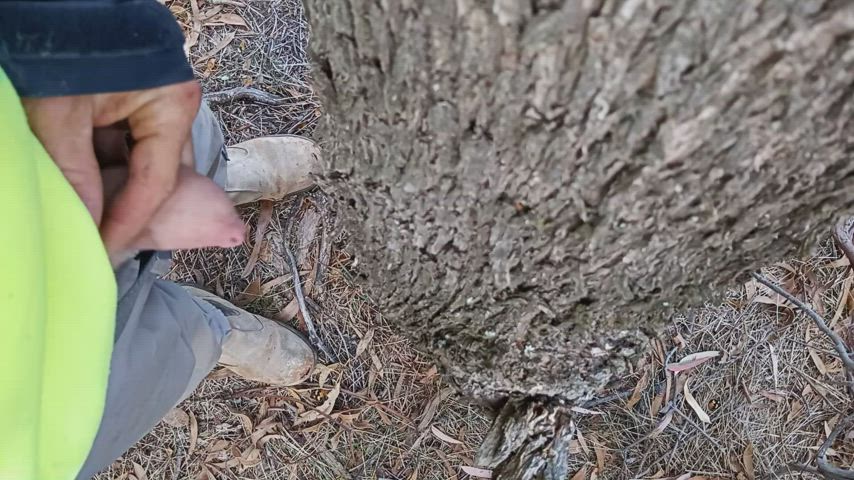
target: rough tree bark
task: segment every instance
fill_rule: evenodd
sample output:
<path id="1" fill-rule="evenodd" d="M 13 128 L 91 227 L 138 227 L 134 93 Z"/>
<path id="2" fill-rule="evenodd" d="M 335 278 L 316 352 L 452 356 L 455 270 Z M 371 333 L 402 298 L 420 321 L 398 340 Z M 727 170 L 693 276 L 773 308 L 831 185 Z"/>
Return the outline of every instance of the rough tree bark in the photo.
<path id="1" fill-rule="evenodd" d="M 329 161 L 327 184 L 340 200 L 365 282 L 389 319 L 441 364 L 449 378 L 468 394 L 490 397 L 518 395 L 558 402 L 582 399 L 625 372 L 628 360 L 665 321 L 669 310 L 701 302 L 750 267 L 809 247 L 840 212 L 854 204 L 854 121 L 854 4 L 841 0 L 306 0 L 312 27 L 317 79 L 327 112 L 318 133 Z M 505 408 L 518 412 L 524 400 Z"/>

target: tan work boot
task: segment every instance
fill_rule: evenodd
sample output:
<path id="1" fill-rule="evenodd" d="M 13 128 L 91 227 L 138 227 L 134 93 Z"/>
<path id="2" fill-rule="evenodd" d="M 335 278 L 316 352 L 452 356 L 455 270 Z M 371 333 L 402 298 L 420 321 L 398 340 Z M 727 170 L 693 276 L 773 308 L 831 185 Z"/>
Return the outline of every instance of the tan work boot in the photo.
<path id="1" fill-rule="evenodd" d="M 279 200 L 289 194 L 311 187 L 314 183 L 312 176 L 318 172 L 320 160 L 320 150 L 315 143 L 304 137 L 293 135 L 281 135 L 255 138 L 227 148 L 229 158 L 226 191 L 236 206 L 260 200 Z"/>
<path id="2" fill-rule="evenodd" d="M 190 286 L 183 286 L 191 295 L 209 303 L 223 313 L 229 322 L 232 329 L 224 341 L 220 363 L 227 368 L 247 379 L 273 385 L 286 386 L 298 384 L 305 380 L 313 371 L 316 361 L 315 353 L 301 333 L 291 327 L 280 324 L 261 316 L 252 314 L 209 292 Z"/>

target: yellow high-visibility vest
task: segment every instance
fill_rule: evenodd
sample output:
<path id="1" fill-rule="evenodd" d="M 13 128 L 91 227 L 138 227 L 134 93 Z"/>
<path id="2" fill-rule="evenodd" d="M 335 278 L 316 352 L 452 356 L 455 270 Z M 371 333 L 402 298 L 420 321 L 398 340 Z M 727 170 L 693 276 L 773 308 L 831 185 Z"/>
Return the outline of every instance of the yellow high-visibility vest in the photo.
<path id="1" fill-rule="evenodd" d="M 19 99 L 7 76 L 0 69 L 0 480 L 51 480 L 74 479 L 85 460 L 96 434 L 104 407 L 115 323 L 116 289 L 114 276 L 96 226 L 85 207 L 29 128 Z"/>

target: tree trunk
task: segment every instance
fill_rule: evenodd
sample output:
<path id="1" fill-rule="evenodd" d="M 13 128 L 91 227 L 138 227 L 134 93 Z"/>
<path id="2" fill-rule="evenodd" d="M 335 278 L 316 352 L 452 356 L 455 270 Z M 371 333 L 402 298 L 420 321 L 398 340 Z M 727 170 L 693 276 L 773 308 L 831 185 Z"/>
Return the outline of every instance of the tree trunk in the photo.
<path id="1" fill-rule="evenodd" d="M 626 372 L 627 361 L 664 322 L 669 310 L 699 303 L 752 267 L 811 246 L 841 212 L 853 206 L 854 6 L 846 0 L 306 0 L 312 27 L 317 79 L 327 113 L 317 134 L 328 158 L 327 184 L 340 201 L 365 283 L 391 322 L 440 362 L 449 378 L 467 393 L 494 398 L 514 394 L 573 401 L 590 394 Z"/>

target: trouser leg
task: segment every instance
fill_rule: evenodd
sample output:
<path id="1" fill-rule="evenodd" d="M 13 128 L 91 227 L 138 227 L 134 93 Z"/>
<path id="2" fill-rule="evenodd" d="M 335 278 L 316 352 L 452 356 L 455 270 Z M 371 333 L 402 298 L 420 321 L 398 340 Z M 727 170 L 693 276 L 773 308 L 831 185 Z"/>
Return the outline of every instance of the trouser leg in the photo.
<path id="1" fill-rule="evenodd" d="M 116 331 L 105 409 L 99 430 L 88 457 L 77 478 L 87 479 L 108 466 L 154 427 L 168 411 L 189 395 L 216 364 L 221 352 L 221 346 L 230 329 L 228 322 L 220 311 L 210 305 L 189 295 L 182 287 L 157 277 L 167 271 L 170 261 L 168 252 L 144 252 L 125 264 L 116 273 L 119 294 Z M 213 115 L 206 106 L 202 106 L 193 127 L 193 139 L 197 171 L 224 186 L 226 176 L 222 134 Z"/>

